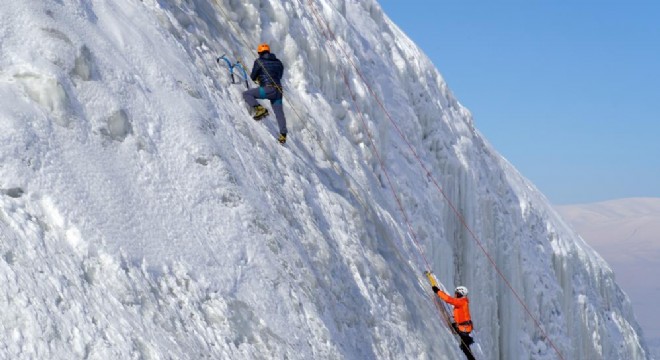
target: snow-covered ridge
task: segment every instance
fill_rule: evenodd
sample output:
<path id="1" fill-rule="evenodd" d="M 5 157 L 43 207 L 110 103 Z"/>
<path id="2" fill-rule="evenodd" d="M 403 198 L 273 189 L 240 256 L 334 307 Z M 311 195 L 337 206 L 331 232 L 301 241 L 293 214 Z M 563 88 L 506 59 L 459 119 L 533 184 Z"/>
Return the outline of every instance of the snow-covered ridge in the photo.
<path id="1" fill-rule="evenodd" d="M 574 227 L 576 231 L 605 258 L 616 273 L 616 278 L 632 301 L 634 309 L 652 354 L 657 358 L 660 354 L 660 313 L 657 309 L 657 304 L 660 294 L 660 287 L 656 285 L 648 275 L 660 273 L 660 244 L 657 239 L 660 232 L 660 198 L 628 198 L 590 204 L 558 206 L 557 210 Z"/>
<path id="2" fill-rule="evenodd" d="M 505 162 L 478 134 L 467 111 L 456 101 L 429 60 L 386 18 L 375 1 L 274 1 L 193 0 L 27 1 L 4 3 L 0 33 L 0 255 L 0 273 L 4 280 L 0 323 L 4 334 L 0 357 L 16 359 L 69 358 L 222 359 L 292 358 L 297 359 L 461 358 L 454 338 L 437 315 L 421 273 L 424 268 L 355 108 L 359 106 L 419 240 L 439 279 L 449 288 L 460 283 L 470 288 L 480 359 L 554 359 L 558 357 L 500 279 L 438 191 L 433 186 L 343 54 L 336 53 L 337 46 L 346 49 L 438 181 L 566 359 L 647 359 L 627 298 L 615 284 L 608 266 L 561 223 L 540 193 Z M 274 119 L 252 122 L 240 97 L 241 85 L 228 85 L 227 71 L 214 62 L 223 53 L 249 63 L 253 57 L 253 46 L 266 40 L 288 68 L 284 82 L 290 134 L 286 148 L 276 143 Z M 317 9 L 340 41 L 328 44 L 311 7 Z M 358 101 L 354 103 L 341 77 L 347 70 Z"/>

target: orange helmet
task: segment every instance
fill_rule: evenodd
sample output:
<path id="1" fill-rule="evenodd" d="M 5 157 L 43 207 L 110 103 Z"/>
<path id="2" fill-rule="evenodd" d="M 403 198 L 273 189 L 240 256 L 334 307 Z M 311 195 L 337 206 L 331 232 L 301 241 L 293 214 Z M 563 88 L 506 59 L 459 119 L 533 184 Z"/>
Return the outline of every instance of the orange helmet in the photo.
<path id="1" fill-rule="evenodd" d="M 263 43 L 259 45 L 258 44 L 257 52 L 259 53 L 266 52 L 270 52 L 270 48 L 268 44 L 267 43 Z"/>

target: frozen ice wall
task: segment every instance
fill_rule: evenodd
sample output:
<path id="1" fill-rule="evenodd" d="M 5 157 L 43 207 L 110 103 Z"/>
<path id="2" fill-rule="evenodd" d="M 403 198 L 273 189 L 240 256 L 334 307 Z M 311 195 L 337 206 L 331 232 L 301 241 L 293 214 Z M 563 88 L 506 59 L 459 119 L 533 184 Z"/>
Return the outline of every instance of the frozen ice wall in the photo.
<path id="1" fill-rule="evenodd" d="M 422 273 L 429 266 L 447 288 L 466 284 L 470 292 L 479 359 L 557 359 L 634 359 L 648 358 L 627 299 L 615 283 L 609 267 L 561 222 L 538 191 L 507 164 L 478 133 L 468 111 L 455 99 L 429 60 L 389 21 L 375 1 L 111 0 L 4 1 L 0 37 L 0 244 L 2 358 L 23 359 L 205 359 L 403 359 L 460 359 L 457 342 L 442 320 Z M 264 40 L 285 64 L 285 107 L 290 133 L 286 147 L 277 144 L 274 118 L 252 121 L 241 98 L 242 84 L 229 84 L 228 71 L 215 59 L 222 54 L 251 65 L 255 46 Z"/>

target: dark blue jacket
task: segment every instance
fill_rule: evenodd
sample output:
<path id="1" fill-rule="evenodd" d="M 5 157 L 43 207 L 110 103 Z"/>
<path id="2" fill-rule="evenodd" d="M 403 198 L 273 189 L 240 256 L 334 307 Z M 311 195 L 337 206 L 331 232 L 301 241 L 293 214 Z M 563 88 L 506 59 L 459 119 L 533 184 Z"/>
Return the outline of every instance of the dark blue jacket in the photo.
<path id="1" fill-rule="evenodd" d="M 284 67 L 282 63 L 274 54 L 268 53 L 263 53 L 255 60 L 250 77 L 254 81 L 258 81 L 261 86 L 276 85 L 281 88 L 281 79 L 283 75 Z"/>

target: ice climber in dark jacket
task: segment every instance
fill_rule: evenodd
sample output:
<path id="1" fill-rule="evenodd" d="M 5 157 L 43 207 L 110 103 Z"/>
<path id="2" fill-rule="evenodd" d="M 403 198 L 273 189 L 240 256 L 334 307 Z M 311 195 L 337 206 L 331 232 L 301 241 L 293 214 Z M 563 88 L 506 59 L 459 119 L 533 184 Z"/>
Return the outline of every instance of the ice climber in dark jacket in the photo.
<path id="1" fill-rule="evenodd" d="M 278 140 L 281 144 L 285 144 L 287 135 L 286 121 L 283 109 L 283 93 L 281 83 L 281 79 L 283 75 L 284 67 L 281 61 L 275 55 L 270 53 L 270 48 L 268 44 L 264 43 L 259 45 L 257 49 L 259 56 L 255 61 L 250 76 L 253 81 L 257 82 L 259 88 L 250 89 L 244 92 L 243 96 L 248 105 L 252 107 L 253 111 L 253 117 L 256 121 L 268 116 L 268 110 L 258 103 L 256 99 L 266 99 L 270 100 L 272 108 L 275 114 L 278 124 L 280 133 Z"/>

